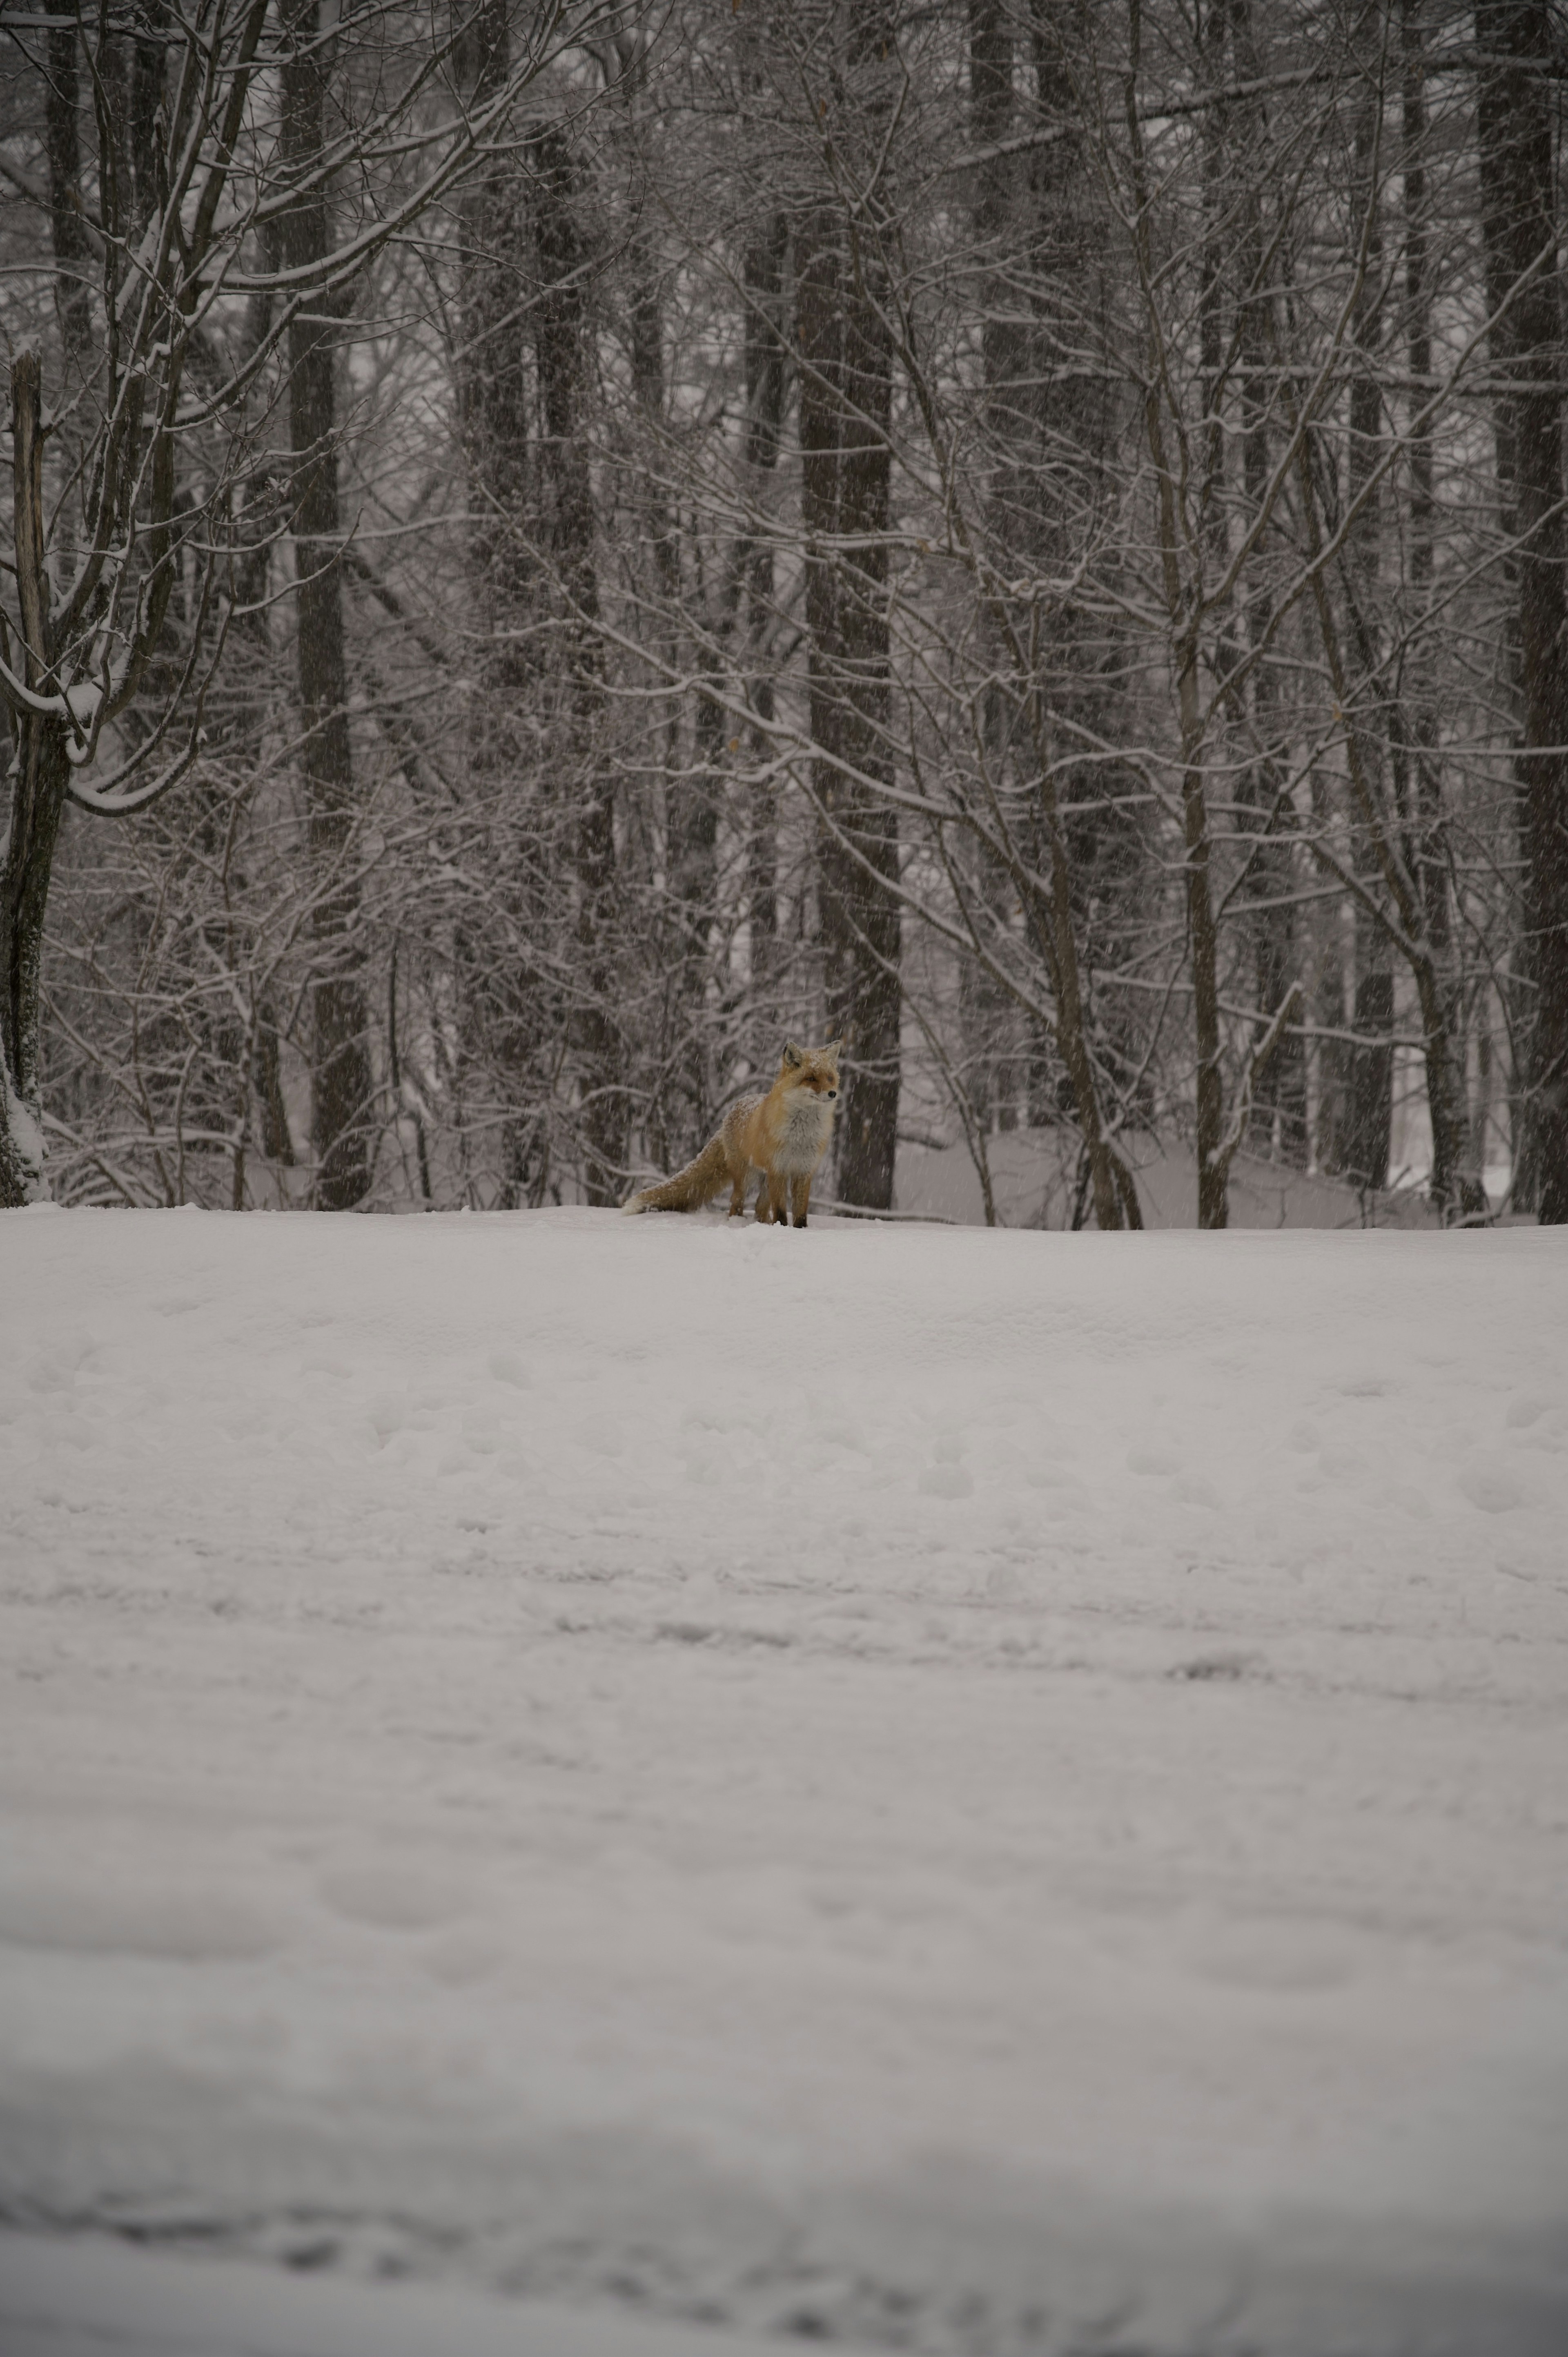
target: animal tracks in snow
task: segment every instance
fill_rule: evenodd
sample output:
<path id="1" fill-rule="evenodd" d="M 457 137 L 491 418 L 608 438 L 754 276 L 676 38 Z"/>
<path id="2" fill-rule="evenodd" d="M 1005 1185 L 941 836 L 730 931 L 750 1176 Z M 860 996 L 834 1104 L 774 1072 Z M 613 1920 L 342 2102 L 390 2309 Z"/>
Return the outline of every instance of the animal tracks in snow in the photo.
<path id="1" fill-rule="evenodd" d="M 1316 2253 L 1350 2235 L 1373 2272 L 1473 2233 L 1510 2282 L 1533 2235 L 1559 2233 L 1568 2120 L 1568 1262 L 1552 1236 L 1096 1237 L 815 1224 L 808 1237 L 566 1212 L 449 1221 L 213 1220 L 109 1213 L 0 1222 L 8 1350 L 0 1366 L 0 2197 L 81 2217 L 190 2218 L 348 2266 L 389 2219 L 411 2264 L 471 2268 L 504 2239 L 506 2280 L 671 2285 L 778 2314 L 879 2318 L 881 2337 L 976 2352 L 1050 2345 L 1021 2319 L 1060 2313 L 1062 2275 L 1042 2221 L 1112 2219 L 1093 2313 L 1142 2335 L 1149 2283 L 1117 2235 L 1134 2212 L 1231 2235 L 1240 2281 L 1310 2215 Z M 1391 2307 L 1359 2351 L 1426 2346 Z M 1171 2346 L 1213 2348 L 1217 2298 Z M 881 2286 L 883 2307 L 828 2298 L 829 2281 Z"/>
<path id="2" fill-rule="evenodd" d="M 385 1931 L 421 1932 L 445 1925 L 469 1911 L 472 1902 L 469 1894 L 456 1882 L 437 1879 L 403 1860 L 337 1867 L 321 1877 L 317 1887 L 324 1904 L 349 1921 Z"/>

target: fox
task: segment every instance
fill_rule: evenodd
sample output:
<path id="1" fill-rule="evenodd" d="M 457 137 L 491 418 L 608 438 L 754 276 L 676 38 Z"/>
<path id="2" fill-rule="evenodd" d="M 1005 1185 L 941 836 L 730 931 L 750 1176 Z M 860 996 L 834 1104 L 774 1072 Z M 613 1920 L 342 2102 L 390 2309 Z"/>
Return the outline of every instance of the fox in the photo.
<path id="1" fill-rule="evenodd" d="M 698 1209 L 720 1193 L 727 1180 L 733 1189 L 728 1217 L 744 1216 L 746 1189 L 753 1172 L 760 1172 L 757 1220 L 806 1229 L 812 1180 L 830 1144 L 840 1086 L 841 1038 L 819 1049 L 805 1049 L 787 1040 L 775 1082 L 767 1094 L 744 1097 L 728 1113 L 720 1130 L 693 1162 L 667 1180 L 635 1192 L 622 1208 L 628 1215 L 650 1211 L 688 1211 Z"/>

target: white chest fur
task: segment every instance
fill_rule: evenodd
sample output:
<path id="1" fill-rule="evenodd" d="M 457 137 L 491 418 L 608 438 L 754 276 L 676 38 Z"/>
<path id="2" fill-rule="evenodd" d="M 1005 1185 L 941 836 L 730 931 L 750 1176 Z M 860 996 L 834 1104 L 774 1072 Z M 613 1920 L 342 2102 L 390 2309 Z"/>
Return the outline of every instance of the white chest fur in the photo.
<path id="1" fill-rule="evenodd" d="M 831 1138 L 833 1113 L 832 1103 L 807 1092 L 801 1092 L 798 1100 L 789 1106 L 777 1157 L 780 1169 L 803 1174 L 814 1171 Z"/>

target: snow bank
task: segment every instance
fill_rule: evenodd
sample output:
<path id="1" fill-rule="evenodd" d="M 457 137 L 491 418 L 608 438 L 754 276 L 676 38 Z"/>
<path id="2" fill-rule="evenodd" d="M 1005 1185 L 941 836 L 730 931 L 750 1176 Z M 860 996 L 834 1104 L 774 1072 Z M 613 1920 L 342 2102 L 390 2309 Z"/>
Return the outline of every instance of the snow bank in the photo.
<path id="1" fill-rule="evenodd" d="M 368 2276 L 408 2272 L 649 2314 L 947 2351 L 1561 2352 L 1568 2327 L 1568 1250 L 1556 1233 L 1072 1236 L 835 1224 L 792 1232 L 586 1212 L 393 1221 L 34 1211 L 0 1219 L 0 2212 L 24 2225 L 103 2226 Z"/>

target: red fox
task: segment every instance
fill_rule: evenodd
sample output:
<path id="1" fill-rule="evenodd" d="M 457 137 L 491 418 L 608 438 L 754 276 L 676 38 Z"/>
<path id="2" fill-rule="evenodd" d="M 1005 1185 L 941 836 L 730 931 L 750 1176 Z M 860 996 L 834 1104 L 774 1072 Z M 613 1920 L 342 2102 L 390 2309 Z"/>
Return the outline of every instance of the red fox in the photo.
<path id="1" fill-rule="evenodd" d="M 789 1041 L 784 1049 L 778 1077 L 768 1095 L 744 1098 L 729 1111 L 719 1133 L 691 1165 L 660 1184 L 639 1190 L 622 1207 L 629 1214 L 651 1210 L 686 1211 L 702 1207 L 729 1182 L 733 1189 L 729 1217 L 742 1215 L 750 1173 L 761 1172 L 765 1182 L 757 1194 L 757 1219 L 806 1228 L 811 1181 L 830 1143 L 838 1092 L 841 1039 L 818 1049 L 803 1049 Z"/>

